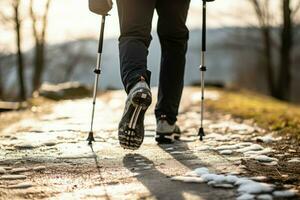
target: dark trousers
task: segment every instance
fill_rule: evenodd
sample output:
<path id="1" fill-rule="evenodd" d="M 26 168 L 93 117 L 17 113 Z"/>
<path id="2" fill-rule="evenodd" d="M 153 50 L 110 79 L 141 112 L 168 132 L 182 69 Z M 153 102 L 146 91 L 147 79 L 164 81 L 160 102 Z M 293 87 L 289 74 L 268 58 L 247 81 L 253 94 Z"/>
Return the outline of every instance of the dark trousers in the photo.
<path id="1" fill-rule="evenodd" d="M 152 39 L 151 34 L 152 19 L 155 8 L 159 17 L 157 27 L 158 35 L 160 40 L 162 53 L 161 57 L 160 76 L 159 80 L 158 101 L 156 105 L 155 112 L 156 118 L 160 118 L 162 115 L 166 117 L 169 123 L 173 124 L 177 121 L 178 110 L 182 94 L 184 83 L 184 74 L 186 59 L 186 55 L 189 32 L 186 26 L 186 21 L 190 0 L 117 0 L 121 34 L 119 40 L 120 62 L 122 80 L 127 94 L 133 86 L 140 80 L 141 76 L 145 78 L 148 84 L 150 84 L 150 73 L 147 69 L 147 64 L 148 48 Z"/>

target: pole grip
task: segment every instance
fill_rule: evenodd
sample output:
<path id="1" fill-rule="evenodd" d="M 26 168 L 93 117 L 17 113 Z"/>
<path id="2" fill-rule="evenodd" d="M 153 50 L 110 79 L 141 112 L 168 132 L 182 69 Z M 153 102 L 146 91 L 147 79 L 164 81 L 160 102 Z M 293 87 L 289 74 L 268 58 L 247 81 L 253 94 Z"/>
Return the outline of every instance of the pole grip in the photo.
<path id="1" fill-rule="evenodd" d="M 206 50 L 206 0 L 203 0 L 203 9 L 202 24 L 202 51 L 205 52 Z"/>
<path id="2" fill-rule="evenodd" d="M 100 33 L 99 44 L 98 49 L 98 53 L 101 54 L 103 49 L 104 31 L 105 27 L 106 15 L 102 15 L 101 29 Z"/>

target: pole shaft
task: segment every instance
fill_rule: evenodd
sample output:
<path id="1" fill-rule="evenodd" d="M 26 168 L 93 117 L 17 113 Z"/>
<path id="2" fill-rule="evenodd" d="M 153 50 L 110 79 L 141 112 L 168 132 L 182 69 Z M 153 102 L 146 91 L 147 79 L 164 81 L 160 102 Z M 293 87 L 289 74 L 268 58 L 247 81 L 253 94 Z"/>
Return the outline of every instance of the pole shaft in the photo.
<path id="1" fill-rule="evenodd" d="M 99 41 L 98 47 L 98 51 L 96 67 L 95 74 L 96 74 L 94 83 L 93 96 L 93 105 L 92 110 L 91 123 L 90 132 L 93 132 L 93 128 L 95 109 L 96 102 L 98 87 L 98 85 L 101 72 L 101 63 L 103 46 L 104 34 L 105 24 L 106 16 L 102 14 L 101 27 Z"/>
<path id="2" fill-rule="evenodd" d="M 203 0 L 203 9 L 202 24 L 202 51 L 205 52 L 206 50 L 206 0 Z"/>

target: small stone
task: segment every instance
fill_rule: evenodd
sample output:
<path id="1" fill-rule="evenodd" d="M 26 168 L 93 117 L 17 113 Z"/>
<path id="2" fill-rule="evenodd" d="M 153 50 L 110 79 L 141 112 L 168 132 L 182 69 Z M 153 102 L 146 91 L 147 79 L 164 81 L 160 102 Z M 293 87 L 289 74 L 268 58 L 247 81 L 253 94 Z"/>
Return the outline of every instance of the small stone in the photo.
<path id="1" fill-rule="evenodd" d="M 20 144 L 17 144 L 16 143 L 15 148 L 22 149 L 32 149 L 36 147 L 37 146 L 32 145 L 34 144 L 26 143 L 18 143 Z"/>
<path id="2" fill-rule="evenodd" d="M 33 186 L 31 183 L 19 183 L 19 184 L 7 186 L 9 187 L 6 188 L 11 189 L 25 189 L 29 188 Z"/>
<path id="3" fill-rule="evenodd" d="M 274 158 L 264 155 L 259 155 L 257 156 L 253 156 L 254 159 L 260 162 L 269 162 L 267 163 L 274 161 L 278 161 L 278 159 Z"/>
<path id="4" fill-rule="evenodd" d="M 273 194 L 275 197 L 284 198 L 292 197 L 295 196 L 297 191 L 293 190 L 284 190 L 282 191 L 274 191 Z"/>
<path id="5" fill-rule="evenodd" d="M 6 170 L 4 168 L 0 167 L 0 174 L 5 174 L 6 172 Z"/>
<path id="6" fill-rule="evenodd" d="M 36 171 L 42 171 L 46 169 L 46 167 L 44 166 L 36 166 L 38 167 L 34 167 L 33 170 Z"/>
<path id="7" fill-rule="evenodd" d="M 222 188 L 229 189 L 234 188 L 234 186 L 230 184 L 213 184 L 213 187 L 218 188 Z"/>
<path id="8" fill-rule="evenodd" d="M 11 173 L 14 174 L 25 172 L 29 171 L 31 169 L 25 168 L 15 168 L 11 170 Z"/>
<path id="9" fill-rule="evenodd" d="M 258 176 L 250 178 L 255 181 L 266 181 L 267 179 L 267 177 L 263 176 Z"/>
<path id="10" fill-rule="evenodd" d="M 243 194 L 236 199 L 238 200 L 254 200 L 255 196 L 247 193 L 246 193 L 244 194 Z"/>
<path id="11" fill-rule="evenodd" d="M 2 167 L 6 170 L 12 170 L 12 167 Z"/>
<path id="12" fill-rule="evenodd" d="M 0 177 L 0 180 L 14 180 L 25 179 L 28 177 L 24 175 L 4 175 Z"/>
<path id="13" fill-rule="evenodd" d="M 47 141 L 49 142 L 45 142 L 44 145 L 47 146 L 54 146 L 58 143 L 51 141 Z"/>
<path id="14" fill-rule="evenodd" d="M 293 158 L 289 160 L 288 163 L 299 163 L 300 162 L 300 158 Z"/>
<path id="15" fill-rule="evenodd" d="M 266 194 L 260 194 L 262 195 L 258 195 L 256 198 L 259 200 L 273 200 L 273 199 L 272 195 Z"/>
<path id="16" fill-rule="evenodd" d="M 225 150 L 218 152 L 223 155 L 230 155 L 234 152 L 231 150 Z"/>

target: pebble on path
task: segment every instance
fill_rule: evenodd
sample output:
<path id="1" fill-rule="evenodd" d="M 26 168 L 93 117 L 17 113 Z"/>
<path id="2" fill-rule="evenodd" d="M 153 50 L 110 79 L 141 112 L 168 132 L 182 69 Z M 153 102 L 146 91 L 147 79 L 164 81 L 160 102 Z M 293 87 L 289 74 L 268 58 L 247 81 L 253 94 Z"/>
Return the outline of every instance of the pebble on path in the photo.
<path id="1" fill-rule="evenodd" d="M 31 169 L 25 168 L 15 168 L 11 170 L 10 173 L 15 174 L 16 174 L 29 171 Z"/>
<path id="2" fill-rule="evenodd" d="M 24 175 L 4 175 L 0 177 L 0 180 L 14 180 L 25 179 L 28 177 Z"/>
<path id="3" fill-rule="evenodd" d="M 216 188 L 221 188 L 230 189 L 235 187 L 231 184 L 213 184 L 212 186 Z"/>
<path id="4" fill-rule="evenodd" d="M 46 167 L 44 166 L 36 166 L 38 167 L 34 167 L 33 170 L 36 171 L 41 171 L 46 169 Z"/>
<path id="5" fill-rule="evenodd" d="M 299 163 L 300 162 L 300 158 L 293 158 L 289 160 L 288 163 Z"/>
<path id="6" fill-rule="evenodd" d="M 238 200 L 253 200 L 255 197 L 256 196 L 246 193 L 244 194 L 243 194 L 236 199 Z"/>
<path id="7" fill-rule="evenodd" d="M 0 167 L 0 174 L 5 174 L 6 172 L 6 170 L 4 168 Z"/>
<path id="8" fill-rule="evenodd" d="M 33 186 L 33 184 L 29 183 L 25 183 L 27 182 L 23 183 L 20 183 L 15 185 L 11 185 L 6 188 L 10 189 L 25 189 L 29 188 Z"/>
<path id="9" fill-rule="evenodd" d="M 223 150 L 219 152 L 220 154 L 225 155 L 230 155 L 234 152 L 231 150 Z"/>
<path id="10" fill-rule="evenodd" d="M 273 199 L 272 195 L 266 194 L 260 194 L 262 195 L 258 195 L 256 198 L 259 200 L 273 200 Z"/>

